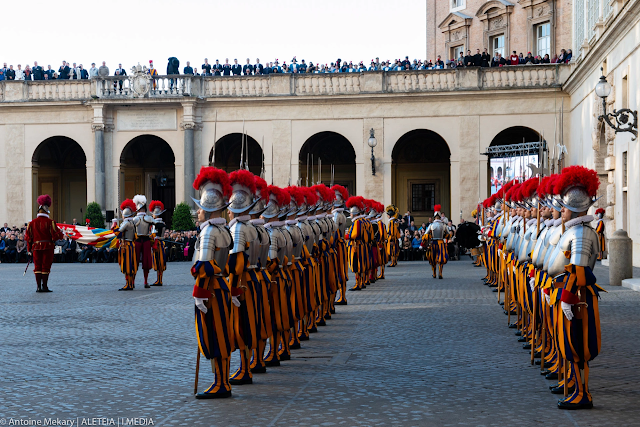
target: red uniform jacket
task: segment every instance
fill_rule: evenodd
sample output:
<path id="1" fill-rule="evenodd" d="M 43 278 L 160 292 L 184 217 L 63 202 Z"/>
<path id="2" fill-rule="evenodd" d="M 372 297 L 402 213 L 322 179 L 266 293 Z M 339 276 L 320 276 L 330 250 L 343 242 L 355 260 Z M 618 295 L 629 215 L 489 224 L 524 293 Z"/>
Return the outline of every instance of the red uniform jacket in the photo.
<path id="1" fill-rule="evenodd" d="M 55 222 L 47 216 L 38 216 L 30 222 L 27 228 L 25 239 L 27 242 L 29 252 L 33 252 L 35 250 L 53 250 L 55 246 L 55 241 L 63 238 L 63 234 L 57 226 Z"/>

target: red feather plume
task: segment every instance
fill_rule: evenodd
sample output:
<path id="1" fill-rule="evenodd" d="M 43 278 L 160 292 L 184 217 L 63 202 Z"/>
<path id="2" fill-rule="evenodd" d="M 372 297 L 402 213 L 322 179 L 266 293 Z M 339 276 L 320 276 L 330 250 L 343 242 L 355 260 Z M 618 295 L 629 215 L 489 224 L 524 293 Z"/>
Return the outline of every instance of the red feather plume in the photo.
<path id="1" fill-rule="evenodd" d="M 243 169 L 242 169 L 231 172 L 229 175 L 230 186 L 236 184 L 242 185 L 248 188 L 252 194 L 256 194 L 256 189 L 255 176 L 250 172 Z"/>
<path id="2" fill-rule="evenodd" d="M 551 178 L 550 176 L 546 176 L 548 177 L 543 177 L 537 189 L 537 193 L 540 198 L 545 198 L 547 194 L 546 192 L 548 183 Z"/>
<path id="3" fill-rule="evenodd" d="M 331 190 L 335 192 L 337 191 L 340 192 L 340 193 L 342 197 L 345 201 L 349 198 L 349 194 L 346 188 L 340 185 L 336 185 L 338 184 L 331 186 Z"/>
<path id="4" fill-rule="evenodd" d="M 521 188 L 521 197 L 524 199 L 528 199 L 532 197 L 536 191 L 539 183 L 539 178 L 535 177 L 533 177 L 524 182 Z"/>
<path id="5" fill-rule="evenodd" d="M 441 204 L 436 204 L 434 207 L 434 211 L 437 212 L 441 211 Z"/>
<path id="6" fill-rule="evenodd" d="M 347 208 L 357 207 L 358 209 L 362 210 L 366 207 L 364 198 L 361 196 L 352 196 L 347 200 L 346 204 Z"/>
<path id="7" fill-rule="evenodd" d="M 156 207 L 160 207 L 160 210 L 164 210 L 164 204 L 160 201 L 158 201 L 154 200 L 153 202 L 152 200 L 149 206 L 150 211 L 154 211 Z"/>
<path id="8" fill-rule="evenodd" d="M 335 192 L 332 192 L 326 185 L 322 184 L 318 184 L 311 187 L 311 188 L 319 194 L 323 201 L 324 202 L 329 202 L 334 200 L 335 198 Z"/>
<path id="9" fill-rule="evenodd" d="M 497 193 L 497 195 L 498 193 L 500 198 L 504 198 L 506 194 L 515 184 L 515 180 L 510 180 L 512 181 L 509 181 L 501 187 L 501 188 Z"/>
<path id="10" fill-rule="evenodd" d="M 37 202 L 39 206 L 49 206 L 49 208 L 52 204 L 52 200 L 50 196 L 46 194 L 45 195 L 41 195 L 37 198 Z"/>
<path id="11" fill-rule="evenodd" d="M 256 194 L 259 190 L 260 196 L 263 201 L 267 202 L 269 198 L 268 186 L 266 181 L 258 176 L 255 176 L 254 178 L 256 189 Z"/>
<path id="12" fill-rule="evenodd" d="M 605 215 L 605 210 L 602 208 L 598 208 L 595 212 L 596 215 L 601 214 Z"/>
<path id="13" fill-rule="evenodd" d="M 223 195 L 229 197 L 231 194 L 231 187 L 230 187 L 228 174 L 223 170 L 212 167 L 206 167 L 202 166 L 200 171 L 193 184 L 193 189 L 199 190 L 202 185 L 209 181 L 216 183 L 221 185 L 223 189 Z"/>
<path id="14" fill-rule="evenodd" d="M 307 205 L 310 206 L 314 206 L 317 202 L 318 201 L 318 197 L 315 191 L 308 187 L 301 187 L 302 190 L 306 199 Z"/>
<path id="15" fill-rule="evenodd" d="M 137 211 L 136 210 L 136 206 L 133 201 L 132 199 L 125 199 L 120 206 L 120 210 L 122 211 L 126 208 L 128 208 L 133 212 Z"/>
<path id="16" fill-rule="evenodd" d="M 597 171 L 581 166 L 576 165 L 565 168 L 559 176 L 554 186 L 555 194 L 562 195 L 568 188 L 576 186 L 584 188 L 589 196 L 592 197 L 596 196 L 600 183 Z"/>
<path id="17" fill-rule="evenodd" d="M 546 183 L 543 190 L 544 192 L 547 196 L 551 196 L 555 195 L 555 191 L 554 187 L 559 175 L 555 174 L 550 176 Z"/>
<path id="18" fill-rule="evenodd" d="M 385 211 L 384 206 L 382 203 L 377 202 L 376 201 L 377 205 L 376 211 L 380 213 L 383 213 Z"/>
<path id="19" fill-rule="evenodd" d="M 303 205 L 305 200 L 304 198 L 304 194 L 299 187 L 290 186 L 285 189 L 288 193 L 289 193 L 291 197 L 298 206 Z"/>
<path id="20" fill-rule="evenodd" d="M 270 195 L 275 195 L 278 206 L 282 207 L 288 205 L 290 202 L 291 197 L 289 193 L 278 187 L 271 185 L 267 188 Z"/>

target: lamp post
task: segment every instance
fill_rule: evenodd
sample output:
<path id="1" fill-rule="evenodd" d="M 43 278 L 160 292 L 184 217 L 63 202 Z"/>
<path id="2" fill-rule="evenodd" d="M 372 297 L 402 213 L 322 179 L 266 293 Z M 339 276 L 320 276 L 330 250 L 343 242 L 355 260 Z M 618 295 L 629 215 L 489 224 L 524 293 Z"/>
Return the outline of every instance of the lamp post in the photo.
<path id="1" fill-rule="evenodd" d="M 596 95 L 602 99 L 603 107 L 603 114 L 598 117 L 599 120 L 604 120 L 609 126 L 615 130 L 615 133 L 624 132 L 629 132 L 633 134 L 632 140 L 636 140 L 638 135 L 637 126 L 637 111 L 626 108 L 619 110 L 613 110 L 613 113 L 607 113 L 606 108 L 606 99 L 610 94 L 612 89 L 610 84 L 607 81 L 604 75 L 602 75 L 595 88 Z"/>
<path id="2" fill-rule="evenodd" d="M 370 130 L 370 136 L 368 140 L 368 144 L 371 148 L 371 155 L 372 171 L 372 175 L 375 176 L 375 161 L 374 148 L 377 144 L 377 141 L 374 135 L 374 130 L 372 127 Z"/>

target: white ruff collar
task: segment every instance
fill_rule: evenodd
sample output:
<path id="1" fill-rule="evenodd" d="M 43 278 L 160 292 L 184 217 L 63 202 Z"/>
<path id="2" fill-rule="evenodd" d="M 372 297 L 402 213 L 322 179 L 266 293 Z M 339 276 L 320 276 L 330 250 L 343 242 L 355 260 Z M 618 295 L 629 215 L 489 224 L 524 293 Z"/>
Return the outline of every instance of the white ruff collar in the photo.
<path id="1" fill-rule="evenodd" d="M 316 218 L 316 216 L 308 216 L 306 219 L 309 221 L 314 221 Z"/>
<path id="2" fill-rule="evenodd" d="M 593 221 L 593 216 L 589 215 L 586 215 L 572 219 L 569 221 L 565 223 L 565 230 L 566 230 L 572 227 L 580 224 L 589 223 Z"/>
<path id="3" fill-rule="evenodd" d="M 299 222 L 295 219 L 291 220 L 286 220 L 285 223 L 287 225 L 295 225 Z"/>
<path id="4" fill-rule="evenodd" d="M 306 216 L 299 216 L 297 219 L 298 222 L 305 222 L 303 221 L 307 220 L 308 217 Z"/>
<path id="5" fill-rule="evenodd" d="M 265 228 L 275 228 L 280 227 L 284 224 L 283 223 L 282 221 L 274 221 L 265 224 Z"/>
<path id="6" fill-rule="evenodd" d="M 264 219 L 260 218 L 255 218 L 257 219 L 252 219 L 250 222 L 254 225 L 258 226 L 259 225 L 264 225 Z"/>
<path id="7" fill-rule="evenodd" d="M 533 218 L 527 221 L 527 227 L 528 227 L 532 225 L 537 223 L 537 218 Z"/>
<path id="8" fill-rule="evenodd" d="M 49 215 L 45 213 L 39 213 L 38 212 L 37 217 L 44 217 L 49 218 Z"/>
<path id="9" fill-rule="evenodd" d="M 246 222 L 250 220 L 250 215 L 242 215 L 238 217 L 236 217 L 230 221 L 229 226 L 231 227 L 236 224 L 234 223 L 241 222 Z"/>
<path id="10" fill-rule="evenodd" d="M 316 219 L 321 219 L 325 217 L 326 217 L 326 213 L 321 213 L 316 215 Z"/>
<path id="11" fill-rule="evenodd" d="M 226 225 L 226 221 L 225 218 L 219 217 L 221 218 L 213 218 L 208 220 L 201 224 L 200 229 L 201 227 L 201 231 L 205 230 L 208 226 L 213 225 Z"/>

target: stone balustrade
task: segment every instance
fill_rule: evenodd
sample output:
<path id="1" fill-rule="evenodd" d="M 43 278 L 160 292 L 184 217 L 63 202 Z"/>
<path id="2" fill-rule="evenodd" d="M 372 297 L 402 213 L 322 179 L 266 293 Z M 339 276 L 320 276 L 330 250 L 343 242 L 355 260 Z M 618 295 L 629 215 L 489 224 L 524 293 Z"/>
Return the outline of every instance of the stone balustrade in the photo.
<path id="1" fill-rule="evenodd" d="M 304 97 L 385 93 L 419 93 L 438 92 L 560 88 L 571 72 L 573 66 L 551 64 L 532 66 L 518 66 L 495 68 L 463 68 L 438 70 L 321 74 L 275 74 L 259 76 L 198 76 L 182 75 L 153 77 L 146 98 L 194 97 L 211 98 L 266 97 L 300 96 Z M 108 77 L 90 80 L 28 81 L 0 81 L 0 102 L 33 101 L 60 101 L 87 100 L 92 98 L 109 99 L 129 99 L 137 96 L 128 77 Z"/>

